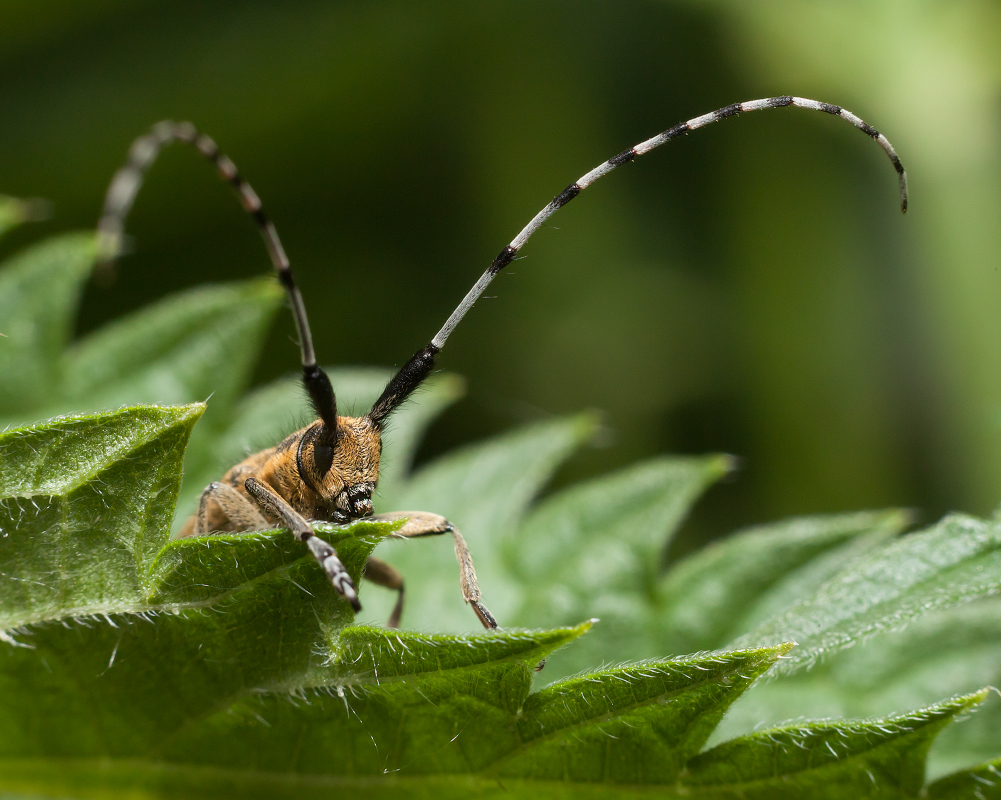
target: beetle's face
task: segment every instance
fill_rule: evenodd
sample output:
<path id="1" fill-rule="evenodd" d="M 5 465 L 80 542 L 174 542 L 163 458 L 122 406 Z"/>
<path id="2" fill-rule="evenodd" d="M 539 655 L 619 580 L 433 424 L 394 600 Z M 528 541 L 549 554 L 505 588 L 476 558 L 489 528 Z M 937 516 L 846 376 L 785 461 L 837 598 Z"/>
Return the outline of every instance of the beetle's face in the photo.
<path id="1" fill-rule="evenodd" d="M 309 437 L 302 460 L 310 472 L 311 483 L 321 497 L 316 510 L 316 516 L 334 522 L 344 522 L 373 514 L 372 495 L 378 483 L 381 440 L 378 428 L 368 418 L 339 417 L 336 441 L 333 446 L 325 444 L 320 436 Z"/>
<path id="2" fill-rule="evenodd" d="M 373 506 L 371 497 L 376 485 L 371 482 L 363 482 L 346 487 L 335 496 L 332 507 L 328 512 L 328 519 L 333 522 L 346 522 L 353 519 L 369 516 L 373 514 Z"/>

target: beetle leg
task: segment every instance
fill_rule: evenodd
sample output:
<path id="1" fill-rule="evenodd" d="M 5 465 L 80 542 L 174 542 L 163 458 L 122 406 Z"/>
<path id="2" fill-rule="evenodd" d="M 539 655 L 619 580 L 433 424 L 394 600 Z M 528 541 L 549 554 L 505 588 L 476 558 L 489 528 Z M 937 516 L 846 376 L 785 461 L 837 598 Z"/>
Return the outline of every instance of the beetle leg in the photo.
<path id="1" fill-rule="evenodd" d="M 233 529 L 239 531 L 266 530 L 270 525 L 254 504 L 234 488 L 226 483 L 214 482 L 208 485 L 201 495 L 193 531 L 193 535 L 201 535 L 213 532 L 209 520 L 209 503 L 213 502 L 231 523 Z"/>
<path id="2" fill-rule="evenodd" d="M 383 522 L 407 519 L 406 523 L 393 536 L 404 538 L 449 534 L 453 535 L 456 557 L 460 567 L 460 586 L 464 600 L 470 605 L 485 628 L 490 629 L 498 628 L 494 617 L 480 600 L 482 595 L 477 582 L 476 573 L 468 547 L 461 533 L 445 518 L 439 515 L 427 512 L 391 512 L 370 517 L 372 521 Z"/>
<path id="3" fill-rule="evenodd" d="M 282 526 L 288 528 L 296 538 L 305 543 L 330 580 L 335 590 L 347 600 L 356 612 L 362 610 L 353 581 L 334 549 L 330 544 L 316 536 L 309 522 L 270 487 L 257 479 L 251 477 L 246 480 L 244 485 L 248 492 L 264 512 L 278 518 Z"/>
<path id="4" fill-rule="evenodd" d="M 403 577 L 396 569 L 386 562 L 370 557 L 366 562 L 364 578 L 375 584 L 398 592 L 398 598 L 385 627 L 394 629 L 399 627 L 404 604 L 405 591 Z"/>

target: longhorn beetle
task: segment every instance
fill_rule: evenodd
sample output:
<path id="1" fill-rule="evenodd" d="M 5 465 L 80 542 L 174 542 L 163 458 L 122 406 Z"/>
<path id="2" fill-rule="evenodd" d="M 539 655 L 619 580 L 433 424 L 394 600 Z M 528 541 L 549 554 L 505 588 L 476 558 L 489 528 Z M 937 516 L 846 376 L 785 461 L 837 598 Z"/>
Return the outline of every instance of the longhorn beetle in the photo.
<path id="1" fill-rule="evenodd" d="M 368 413 L 360 417 L 338 416 L 335 393 L 325 372 L 317 364 L 305 307 L 280 240 L 256 193 L 212 140 L 189 123 L 161 122 L 132 144 L 126 165 L 116 173 L 108 190 L 98 230 L 100 260 L 109 264 L 123 251 L 125 219 L 135 199 L 145 172 L 165 145 L 177 141 L 190 144 L 215 165 L 222 178 L 232 186 L 261 233 L 277 275 L 287 293 L 300 342 L 303 383 L 318 419 L 272 448 L 251 455 L 203 491 L 197 512 L 185 523 L 180 536 L 284 527 L 305 543 L 338 592 L 358 611 L 360 607 L 355 585 L 331 545 L 316 536 L 310 520 L 344 523 L 364 516 L 378 521 L 407 520 L 395 534 L 403 538 L 451 533 L 460 567 L 461 594 L 487 629 L 498 625 L 482 601 L 470 553 L 460 532 L 442 516 L 426 512 L 395 512 L 373 516 L 372 495 L 378 483 L 382 431 L 387 419 L 433 371 L 437 357 L 453 330 L 495 277 L 551 215 L 603 175 L 681 135 L 743 112 L 791 106 L 826 112 L 848 121 L 884 148 L 898 174 L 902 212 L 907 210 L 906 174 L 892 145 L 882 134 L 850 112 L 838 106 L 798 97 L 782 96 L 734 104 L 677 125 L 614 156 L 569 185 L 550 202 L 501 251 L 453 311 L 437 334 L 394 375 Z M 365 578 L 399 592 L 388 625 L 397 628 L 403 610 L 404 579 L 392 566 L 371 557 L 365 567 Z"/>

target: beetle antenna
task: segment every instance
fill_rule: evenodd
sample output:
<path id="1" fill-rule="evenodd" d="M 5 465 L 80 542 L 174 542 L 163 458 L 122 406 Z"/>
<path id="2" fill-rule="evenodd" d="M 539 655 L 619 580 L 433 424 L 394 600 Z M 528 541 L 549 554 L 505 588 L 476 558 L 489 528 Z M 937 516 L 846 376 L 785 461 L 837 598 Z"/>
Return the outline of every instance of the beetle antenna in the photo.
<path id="1" fill-rule="evenodd" d="M 407 399 L 434 368 L 435 358 L 454 329 L 499 272 L 510 263 L 532 235 L 542 226 L 549 217 L 595 181 L 622 165 L 688 132 L 745 112 L 792 106 L 825 112 L 845 119 L 877 142 L 887 154 L 899 177 L 901 211 L 906 213 L 908 203 L 906 173 L 893 147 L 884 135 L 855 115 L 839 106 L 799 97 L 782 96 L 733 104 L 679 124 L 614 156 L 572 183 L 543 208 L 498 255 L 462 300 L 430 343 L 415 354 L 391 380 L 368 415 L 380 426 L 388 416 Z"/>
<path id="2" fill-rule="evenodd" d="M 213 139 L 198 131 L 190 122 L 162 121 L 153 126 L 149 133 L 135 140 L 129 151 L 126 164 L 115 174 L 106 195 L 104 207 L 98 225 L 98 242 L 99 266 L 109 265 L 123 253 L 125 220 L 136 198 L 146 172 L 164 147 L 176 141 L 192 145 L 208 160 L 214 164 L 219 174 L 236 192 L 244 209 L 255 222 L 262 236 L 279 280 L 287 293 L 299 339 L 303 372 L 303 382 L 313 407 L 331 436 L 336 436 L 336 398 L 328 376 L 317 364 L 307 315 L 301 294 L 294 281 L 289 261 L 273 223 L 264 210 L 257 194 L 242 177 L 233 162 L 221 152 Z"/>

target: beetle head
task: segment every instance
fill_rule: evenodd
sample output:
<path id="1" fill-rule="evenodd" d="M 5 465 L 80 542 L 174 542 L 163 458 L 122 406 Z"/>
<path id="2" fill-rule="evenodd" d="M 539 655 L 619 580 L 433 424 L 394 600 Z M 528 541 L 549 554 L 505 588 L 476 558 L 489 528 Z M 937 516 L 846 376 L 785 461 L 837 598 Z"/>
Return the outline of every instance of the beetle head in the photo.
<path id="1" fill-rule="evenodd" d="M 371 515 L 373 511 L 371 498 L 378 482 L 381 451 L 381 438 L 379 428 L 367 417 L 337 417 L 336 436 L 331 436 L 325 424 L 321 420 L 308 427 L 300 440 L 296 460 L 300 478 L 318 497 L 316 516 L 339 523 Z"/>

